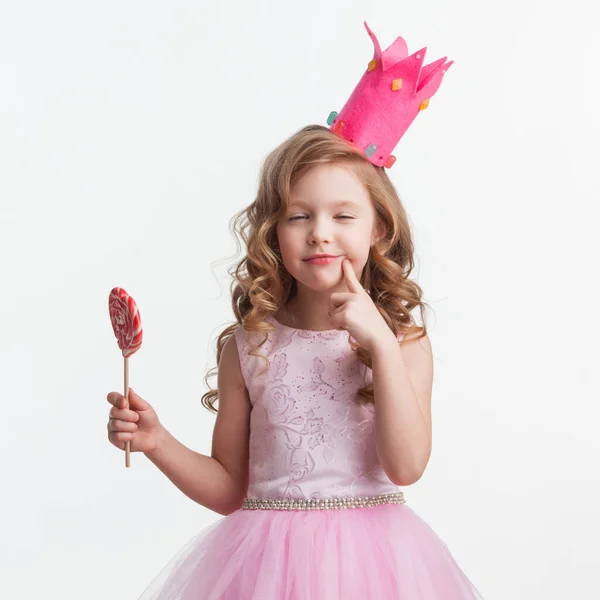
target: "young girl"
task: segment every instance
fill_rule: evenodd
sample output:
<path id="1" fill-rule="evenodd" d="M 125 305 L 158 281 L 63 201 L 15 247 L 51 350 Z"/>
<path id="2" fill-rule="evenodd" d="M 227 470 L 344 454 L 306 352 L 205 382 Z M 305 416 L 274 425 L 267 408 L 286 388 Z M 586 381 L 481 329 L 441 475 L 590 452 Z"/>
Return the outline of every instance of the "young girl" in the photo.
<path id="1" fill-rule="evenodd" d="M 236 323 L 220 333 L 217 352 L 218 386 L 202 396 L 203 405 L 217 413 L 210 457 L 187 449 L 164 428 L 150 404 L 131 390 L 129 409 L 122 394 L 110 392 L 109 441 L 122 450 L 129 439 L 132 452 L 142 452 L 186 495 L 224 517 L 192 538 L 142 594 L 142 600 L 469 600 L 482 598 L 456 563 L 443 541 L 405 504 L 402 488 L 421 478 L 431 453 L 432 351 L 425 325 L 418 327 L 410 312 L 418 307 L 425 323 L 420 287 L 408 278 L 413 268 L 413 244 L 407 218 L 396 191 L 380 161 L 390 162 L 380 138 L 374 144 L 381 150 L 369 156 L 357 139 L 364 135 L 375 136 L 373 123 L 358 127 L 347 109 L 329 128 L 317 125 L 302 128 L 267 156 L 255 201 L 237 216 L 236 228 L 248 251 L 235 270 L 232 302 Z M 376 44 L 375 59 L 385 62 Z"/>

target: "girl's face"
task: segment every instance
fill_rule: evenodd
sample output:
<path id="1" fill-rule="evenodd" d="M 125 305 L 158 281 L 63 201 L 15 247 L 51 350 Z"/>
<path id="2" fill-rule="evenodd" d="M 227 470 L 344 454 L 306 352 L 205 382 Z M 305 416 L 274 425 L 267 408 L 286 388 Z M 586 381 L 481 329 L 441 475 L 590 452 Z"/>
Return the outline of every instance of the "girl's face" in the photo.
<path id="1" fill-rule="evenodd" d="M 370 247 L 377 241 L 375 229 L 376 214 L 366 189 L 349 165 L 330 163 L 313 167 L 291 190 L 290 204 L 286 212 L 277 225 L 277 234 L 283 264 L 299 284 L 316 291 L 332 291 L 343 283 L 342 259 L 350 259 L 355 272 L 359 278 L 368 259 Z M 307 260 L 315 254 L 327 254 L 336 258 L 318 261 Z"/>

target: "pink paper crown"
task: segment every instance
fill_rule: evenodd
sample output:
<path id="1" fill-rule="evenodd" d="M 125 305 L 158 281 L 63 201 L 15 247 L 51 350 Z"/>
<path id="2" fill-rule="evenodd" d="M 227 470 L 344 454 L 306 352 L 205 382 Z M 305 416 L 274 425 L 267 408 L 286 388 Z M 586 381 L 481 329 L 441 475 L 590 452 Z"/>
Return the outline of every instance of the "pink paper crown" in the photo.
<path id="1" fill-rule="evenodd" d="M 365 26 L 374 44 L 374 57 L 340 113 L 332 112 L 327 120 L 330 130 L 346 141 L 376 166 L 390 168 L 396 160 L 391 153 L 418 114 L 428 106 L 429 100 L 439 88 L 444 74 L 454 61 L 447 62 L 445 57 L 423 67 L 426 47 L 409 56 L 407 44 L 402 37 L 398 37 L 391 46 L 382 53 L 378 40 L 365 21 Z"/>

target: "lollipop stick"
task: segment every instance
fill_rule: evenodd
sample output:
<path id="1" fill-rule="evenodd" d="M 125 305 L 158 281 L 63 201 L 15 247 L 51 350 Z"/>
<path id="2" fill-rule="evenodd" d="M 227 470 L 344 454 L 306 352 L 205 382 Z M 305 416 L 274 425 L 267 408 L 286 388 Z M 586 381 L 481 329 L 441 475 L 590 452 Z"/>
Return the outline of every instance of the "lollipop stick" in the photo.
<path id="1" fill-rule="evenodd" d="M 124 357 L 124 395 L 126 402 L 126 408 L 129 409 L 129 366 L 128 357 Z M 128 439 L 125 443 L 125 461 L 126 467 L 130 467 L 130 442 Z"/>

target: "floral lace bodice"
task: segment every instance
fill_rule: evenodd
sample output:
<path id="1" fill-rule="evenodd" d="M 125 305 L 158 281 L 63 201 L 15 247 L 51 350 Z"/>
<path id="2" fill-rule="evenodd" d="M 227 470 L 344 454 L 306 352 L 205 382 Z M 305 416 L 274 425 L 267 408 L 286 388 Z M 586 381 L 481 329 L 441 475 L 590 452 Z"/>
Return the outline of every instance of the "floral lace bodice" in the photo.
<path id="1" fill-rule="evenodd" d="M 374 406 L 356 404 L 357 389 L 372 381 L 372 370 L 359 361 L 348 342 L 348 332 L 341 330 L 324 331 L 320 332 L 290 328 L 268 316 L 267 320 L 276 328 L 257 352 L 269 359 L 269 366 L 262 358 L 248 355 L 248 332 L 241 326 L 235 333 L 242 373 L 249 395 L 252 408 L 250 420 L 250 476 L 247 498 L 301 498 L 310 499 L 367 496 L 398 492 L 398 487 L 390 481 L 379 462 L 376 450 L 374 424 Z M 264 334 L 253 334 L 259 342 Z"/>

